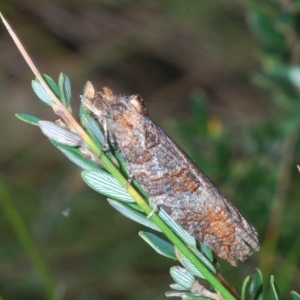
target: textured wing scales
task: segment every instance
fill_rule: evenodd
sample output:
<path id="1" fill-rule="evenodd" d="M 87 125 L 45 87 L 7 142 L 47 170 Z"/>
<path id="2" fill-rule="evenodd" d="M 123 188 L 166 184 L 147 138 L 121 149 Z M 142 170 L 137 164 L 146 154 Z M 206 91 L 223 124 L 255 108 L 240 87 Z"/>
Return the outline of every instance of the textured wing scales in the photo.
<path id="1" fill-rule="evenodd" d="M 148 117 L 145 103 L 137 96 L 114 96 L 111 91 L 103 93 L 98 93 L 95 99 L 100 102 L 100 111 L 105 106 L 105 113 L 109 115 L 108 122 L 109 131 L 113 134 L 122 153 L 126 160 L 131 173 L 139 183 L 151 196 L 155 203 L 161 206 L 175 221 L 196 238 L 209 247 L 222 258 L 228 260 L 232 265 L 236 265 L 239 260 L 244 260 L 252 254 L 252 249 L 259 250 L 257 233 L 230 201 L 223 196 L 206 176 L 182 150 Z M 93 105 L 96 115 L 98 111 L 97 107 Z"/>

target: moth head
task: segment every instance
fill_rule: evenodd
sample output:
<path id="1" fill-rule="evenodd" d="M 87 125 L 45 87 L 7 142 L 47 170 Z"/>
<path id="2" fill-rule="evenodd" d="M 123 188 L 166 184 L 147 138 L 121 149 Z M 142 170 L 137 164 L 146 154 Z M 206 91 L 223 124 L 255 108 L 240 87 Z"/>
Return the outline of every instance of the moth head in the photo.
<path id="1" fill-rule="evenodd" d="M 81 101 L 84 107 L 89 110 L 93 112 L 93 114 L 99 117 L 107 113 L 107 108 L 104 102 L 103 101 L 104 94 L 100 92 L 101 93 L 96 93 L 92 84 L 88 81 L 85 86 L 84 89 L 83 95 L 81 97 Z"/>
<path id="2" fill-rule="evenodd" d="M 140 95 L 131 95 L 128 100 L 128 104 L 130 107 L 132 109 L 138 113 L 144 116 L 147 116 L 148 114 L 147 108 L 146 104 Z"/>

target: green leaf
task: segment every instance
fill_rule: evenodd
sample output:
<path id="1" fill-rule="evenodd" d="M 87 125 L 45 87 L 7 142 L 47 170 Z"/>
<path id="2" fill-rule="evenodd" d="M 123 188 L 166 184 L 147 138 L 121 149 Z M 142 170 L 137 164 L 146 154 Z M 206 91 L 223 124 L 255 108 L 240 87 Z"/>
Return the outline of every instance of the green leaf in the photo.
<path id="1" fill-rule="evenodd" d="M 275 282 L 274 276 L 271 276 L 270 280 L 271 294 L 271 298 L 274 300 L 278 300 L 282 297 L 280 297 L 280 293 L 278 288 Z"/>
<path id="2" fill-rule="evenodd" d="M 193 263 L 188 259 L 175 247 L 175 252 L 178 259 L 185 268 L 192 274 L 200 278 L 205 278 L 205 276 L 196 268 L 195 267 Z M 217 273 L 215 268 L 214 267 L 206 257 L 196 249 L 195 248 L 191 248 L 191 249 L 198 258 L 207 268 L 211 270 L 211 272 L 215 274 Z"/>
<path id="3" fill-rule="evenodd" d="M 98 124 L 93 118 L 88 115 L 84 113 L 81 116 L 81 122 L 86 129 L 88 133 L 99 149 L 103 149 L 104 146 L 106 142 L 105 139 L 104 135 Z M 105 154 L 117 168 L 119 168 L 119 164 L 117 160 L 109 150 L 104 152 L 106 153 Z"/>
<path id="4" fill-rule="evenodd" d="M 154 223 L 143 214 L 140 213 L 134 209 L 123 203 L 122 202 L 110 199 L 108 199 L 109 204 L 112 206 L 122 214 L 128 218 L 138 223 L 157 231 L 161 231 L 158 226 Z"/>
<path id="5" fill-rule="evenodd" d="M 215 267 L 211 262 L 211 261 L 204 256 L 203 253 L 202 253 L 196 248 L 190 248 L 193 252 L 204 265 L 209 269 L 210 269 L 211 272 L 215 274 L 217 273 L 217 271 Z"/>
<path id="6" fill-rule="evenodd" d="M 175 246 L 176 255 L 181 264 L 185 267 L 185 269 L 189 271 L 189 273 L 200 278 L 205 279 L 205 277 L 194 265 L 194 264 L 189 261 L 185 256 L 180 253 L 176 247 Z"/>
<path id="7" fill-rule="evenodd" d="M 214 257 L 211 249 L 205 245 L 201 243 L 200 244 L 200 248 L 202 253 L 212 262 L 214 261 Z"/>
<path id="8" fill-rule="evenodd" d="M 293 290 L 290 294 L 289 300 L 300 300 L 300 295 L 294 291 Z"/>
<path id="9" fill-rule="evenodd" d="M 82 115 L 85 114 L 90 114 L 91 112 L 85 109 L 82 103 L 80 103 L 79 108 L 79 119 L 81 119 Z"/>
<path id="10" fill-rule="evenodd" d="M 174 284 L 170 284 L 170 287 L 175 290 L 180 290 L 178 291 L 187 290 L 185 288 L 180 285 L 176 283 L 172 283 Z"/>
<path id="11" fill-rule="evenodd" d="M 86 114 L 83 114 L 81 117 L 81 122 L 88 132 L 89 134 L 92 138 L 97 144 L 98 146 L 100 142 L 100 145 L 102 149 L 106 143 L 106 140 L 104 135 L 98 124 L 93 118 Z"/>
<path id="12" fill-rule="evenodd" d="M 100 166 L 93 162 L 83 157 L 82 157 L 81 153 L 78 149 L 61 145 L 63 146 L 56 146 L 68 159 L 77 165 L 81 168 L 85 170 L 95 171 L 99 171 Z"/>
<path id="13" fill-rule="evenodd" d="M 249 288 L 250 280 L 250 276 L 247 276 L 244 281 L 242 287 L 241 294 L 241 298 L 242 300 L 246 300 L 248 299 L 247 296 L 247 292 Z"/>
<path id="14" fill-rule="evenodd" d="M 120 167 L 123 173 L 127 176 L 129 176 L 130 172 L 129 170 L 125 159 L 122 155 L 122 154 L 117 151 L 114 151 L 114 156 L 116 160 L 117 160 Z"/>
<path id="15" fill-rule="evenodd" d="M 45 74 L 42 75 L 42 76 L 44 80 L 45 80 L 47 84 L 55 95 L 59 98 L 61 98 L 61 95 L 59 89 L 57 85 L 53 80 L 52 78 Z"/>
<path id="16" fill-rule="evenodd" d="M 39 121 L 39 126 L 44 135 L 46 135 L 48 138 L 64 145 L 73 146 L 79 146 L 83 143 L 80 137 L 76 134 L 67 129 L 62 127 L 55 123 L 47 121 Z"/>
<path id="17" fill-rule="evenodd" d="M 127 192 L 113 176 L 104 171 L 100 170 L 98 171 L 83 171 L 82 173 L 82 177 L 86 184 L 96 191 L 111 198 L 116 199 L 120 201 L 125 202 L 135 203 L 134 199 L 130 196 Z"/>
<path id="18" fill-rule="evenodd" d="M 70 104 L 71 100 L 71 83 L 69 77 L 62 73 L 60 73 L 58 81 L 59 90 L 61 95 L 61 100 L 64 106 L 71 112 L 72 112 Z"/>
<path id="19" fill-rule="evenodd" d="M 39 99 L 41 100 L 48 105 L 52 106 L 53 100 L 49 94 L 46 91 L 38 80 L 32 80 L 32 86 L 33 90 Z"/>
<path id="20" fill-rule="evenodd" d="M 33 116 L 26 114 L 15 114 L 16 117 L 21 120 L 32 125 L 39 126 L 38 121 L 39 123 L 40 119 L 34 116 Z"/>
<path id="21" fill-rule="evenodd" d="M 139 232 L 139 234 L 155 251 L 160 254 L 166 257 L 170 258 L 174 260 L 177 259 L 176 256 L 174 249 L 174 246 L 168 242 L 153 234 L 148 232 Z"/>
<path id="22" fill-rule="evenodd" d="M 168 226 L 170 226 L 175 233 L 188 245 L 194 248 L 196 248 L 196 241 L 194 237 L 193 237 L 178 224 L 160 207 L 158 210 L 158 215 L 166 222 Z M 150 200 L 149 200 L 152 207 L 153 209 L 154 207 L 153 202 L 150 197 Z"/>
<path id="23" fill-rule="evenodd" d="M 135 210 L 136 211 L 142 212 L 144 215 L 144 212 L 142 208 L 136 203 L 128 203 L 127 201 L 126 205 L 131 208 Z"/>
<path id="24" fill-rule="evenodd" d="M 261 272 L 257 267 L 251 279 L 248 291 L 249 299 L 258 300 L 262 300 L 263 298 L 263 278 Z"/>
<path id="25" fill-rule="evenodd" d="M 187 270 L 181 267 L 177 266 L 170 268 L 170 273 L 175 282 L 177 283 L 188 290 L 191 289 L 195 281 L 195 280 L 194 276 L 190 274 Z"/>

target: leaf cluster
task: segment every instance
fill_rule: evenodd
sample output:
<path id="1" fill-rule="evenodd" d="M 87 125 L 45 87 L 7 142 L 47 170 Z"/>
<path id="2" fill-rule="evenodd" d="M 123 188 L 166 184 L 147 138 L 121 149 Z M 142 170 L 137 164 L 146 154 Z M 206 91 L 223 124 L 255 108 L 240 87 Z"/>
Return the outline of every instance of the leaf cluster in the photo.
<path id="1" fill-rule="evenodd" d="M 164 223 L 168 225 L 192 252 L 205 268 L 220 283 L 209 289 L 198 283 L 207 279 L 207 274 L 202 272 L 191 258 L 186 256 L 176 244 L 172 244 L 153 232 L 140 232 L 139 235 L 158 253 L 173 260 L 178 260 L 182 266 L 173 266 L 169 272 L 176 283 L 171 285 L 172 291 L 165 294 L 169 297 L 179 297 L 186 299 L 262 299 L 263 291 L 263 284 L 261 272 L 257 269 L 252 277 L 247 277 L 243 283 L 241 297 L 239 297 L 232 288 L 228 294 L 228 285 L 221 275 L 221 268 L 210 249 L 196 241 L 192 236 L 175 223 L 163 209 L 159 209 L 157 213 Z M 69 159 L 83 169 L 82 178 L 92 189 L 108 197 L 108 203 L 126 217 L 160 233 L 160 227 L 151 219 L 146 216 L 135 200 L 109 171 L 99 158 L 93 154 L 86 143 L 77 133 L 73 131 L 61 120 L 55 123 L 44 121 L 32 116 L 18 113 L 17 117 L 26 122 L 40 127 L 42 131 L 50 140 L 54 146 L 58 149 Z M 102 129 L 94 119 L 90 116 L 90 112 L 81 107 L 79 119 L 95 144 L 102 150 L 106 142 Z M 71 88 L 70 81 L 66 75 L 60 74 L 57 86 L 49 76 L 42 76 L 56 95 L 61 99 L 64 106 L 71 112 Z M 126 167 L 125 160 L 117 150 L 114 145 L 110 145 L 109 150 L 104 154 L 119 171 L 124 176 L 128 176 L 129 172 Z M 38 80 L 34 80 L 32 84 L 34 92 L 44 102 L 49 105 L 54 105 Z M 270 286 L 273 299 L 281 299 L 273 277 L 271 277 Z M 134 180 L 131 184 L 147 198 L 151 206 L 155 207 L 150 198 Z M 292 291 L 290 299 L 300 299 L 298 294 Z"/>

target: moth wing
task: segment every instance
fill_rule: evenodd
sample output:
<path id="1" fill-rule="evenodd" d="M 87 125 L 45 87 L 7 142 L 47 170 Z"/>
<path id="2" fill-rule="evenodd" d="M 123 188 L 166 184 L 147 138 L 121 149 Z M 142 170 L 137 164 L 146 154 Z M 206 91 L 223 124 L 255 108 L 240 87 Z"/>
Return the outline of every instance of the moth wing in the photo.
<path id="1" fill-rule="evenodd" d="M 173 150 L 168 154 L 178 161 L 181 169 L 186 169 L 194 176 L 189 175 L 186 180 L 188 185 L 192 186 L 191 179 L 197 180 L 193 183 L 199 185 L 199 188 L 190 192 L 188 201 L 184 201 L 184 205 L 181 206 L 182 213 L 171 213 L 171 216 L 190 233 L 214 251 L 221 257 L 228 261 L 235 266 L 238 260 L 242 261 L 252 254 L 252 248 L 259 251 L 258 236 L 255 230 L 232 203 L 220 192 L 202 171 L 187 155 L 179 146 L 175 143 L 158 127 L 165 136 L 168 144 L 166 147 Z M 184 186 L 185 182 L 178 182 L 182 179 L 178 176 L 177 183 Z M 167 206 L 166 211 L 171 210 Z M 171 211 L 175 211 L 172 206 Z M 184 200 L 180 199 L 181 203 Z"/>

